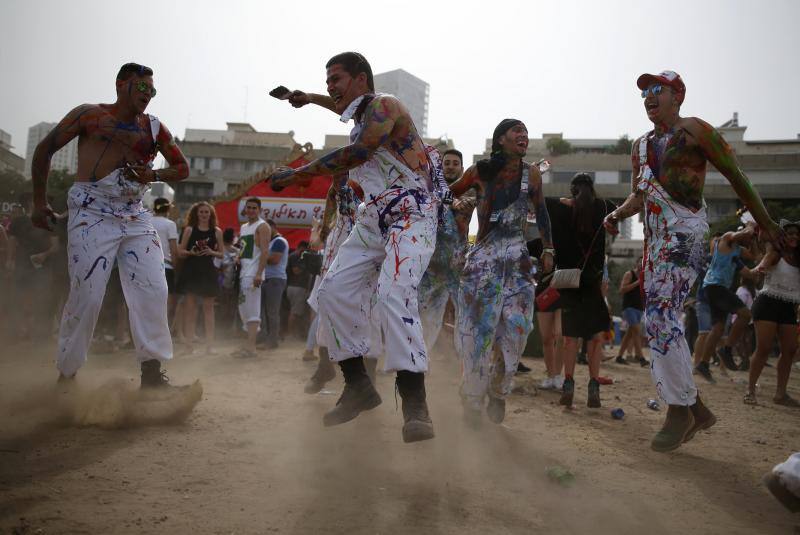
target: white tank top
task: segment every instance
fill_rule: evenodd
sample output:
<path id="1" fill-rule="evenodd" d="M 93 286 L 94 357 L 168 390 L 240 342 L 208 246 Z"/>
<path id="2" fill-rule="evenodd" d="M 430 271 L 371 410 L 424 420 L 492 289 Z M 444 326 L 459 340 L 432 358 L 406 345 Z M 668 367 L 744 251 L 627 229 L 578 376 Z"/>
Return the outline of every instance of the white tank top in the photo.
<path id="1" fill-rule="evenodd" d="M 400 161 L 389 151 L 383 147 L 379 147 L 364 164 L 349 171 L 349 177 L 360 185 L 364 193 L 364 201 L 368 203 L 390 188 L 416 189 L 430 193 L 433 189 L 431 177 L 418 175 L 404 163 Z M 354 100 L 341 116 L 340 121 L 349 122 L 366 95 L 362 95 Z M 356 122 L 350 134 L 351 144 L 357 138 L 363 127 L 362 123 Z M 375 97 L 383 96 L 379 94 Z"/>
<path id="2" fill-rule="evenodd" d="M 240 233 L 240 239 L 242 246 L 240 253 L 240 278 L 249 277 L 255 277 L 257 274 L 259 261 L 262 253 L 261 249 L 255 241 L 255 235 L 257 228 L 266 222 L 260 218 L 253 223 L 245 223 L 241 226 Z"/>
<path id="3" fill-rule="evenodd" d="M 800 303 L 800 269 L 791 265 L 781 258 L 773 268 L 766 272 L 764 284 L 761 293 L 777 299 L 794 303 Z"/>

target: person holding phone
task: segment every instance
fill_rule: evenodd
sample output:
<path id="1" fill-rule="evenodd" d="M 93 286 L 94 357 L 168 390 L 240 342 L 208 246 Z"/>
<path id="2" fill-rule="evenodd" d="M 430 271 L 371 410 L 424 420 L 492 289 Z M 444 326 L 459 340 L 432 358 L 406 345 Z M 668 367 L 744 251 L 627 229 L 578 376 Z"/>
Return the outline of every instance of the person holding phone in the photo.
<path id="1" fill-rule="evenodd" d="M 429 367 L 418 307 L 417 289 L 434 249 L 439 201 L 433 186 L 443 183 L 437 157 L 423 142 L 406 107 L 394 96 L 375 93 L 371 67 L 361 53 L 345 52 L 332 57 L 326 64 L 327 96 L 294 92 L 288 100 L 294 107 L 314 103 L 340 114 L 342 122 L 356 121 L 348 144 L 298 169 L 280 169 L 271 175 L 272 188 L 282 188 L 303 177 L 337 174 L 346 171 L 363 189 L 365 202 L 359 206 L 354 230 L 341 246 L 319 289 L 320 324 L 328 326 L 337 344 L 328 347 L 331 358 L 339 363 L 345 378 L 345 389 L 335 408 L 327 413 L 323 420 L 325 426 L 342 424 L 379 405 L 381 400 L 366 372 L 364 358 L 370 351 L 371 296 L 377 294 L 385 339 L 386 371 L 396 371 L 396 384 L 402 400 L 404 421 L 403 440 L 409 442 L 430 439 L 435 436 L 426 401 L 424 374 Z"/>

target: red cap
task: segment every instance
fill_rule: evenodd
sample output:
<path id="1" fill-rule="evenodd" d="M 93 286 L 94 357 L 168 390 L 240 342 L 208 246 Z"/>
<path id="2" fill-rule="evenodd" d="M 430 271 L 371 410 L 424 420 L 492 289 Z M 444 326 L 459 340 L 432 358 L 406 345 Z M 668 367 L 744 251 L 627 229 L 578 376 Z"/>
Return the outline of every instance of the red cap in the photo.
<path id="1" fill-rule="evenodd" d="M 686 87 L 680 75 L 673 71 L 666 70 L 656 74 L 643 74 L 638 77 L 637 82 L 637 87 L 642 90 L 646 89 L 653 83 L 661 83 L 672 87 L 676 93 L 683 94 L 685 95 Z"/>

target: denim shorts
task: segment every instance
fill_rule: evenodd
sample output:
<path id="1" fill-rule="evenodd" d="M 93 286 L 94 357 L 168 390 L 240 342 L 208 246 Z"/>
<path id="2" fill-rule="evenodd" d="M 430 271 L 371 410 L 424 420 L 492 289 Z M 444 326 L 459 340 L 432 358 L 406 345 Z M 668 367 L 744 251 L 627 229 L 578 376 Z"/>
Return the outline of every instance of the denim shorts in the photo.
<path id="1" fill-rule="evenodd" d="M 709 333 L 712 327 L 711 310 L 709 304 L 705 301 L 697 300 L 695 306 L 699 333 Z"/>
<path id="2" fill-rule="evenodd" d="M 630 326 L 640 325 L 643 315 L 643 311 L 639 309 L 632 307 L 628 307 L 623 310 L 623 320 Z"/>

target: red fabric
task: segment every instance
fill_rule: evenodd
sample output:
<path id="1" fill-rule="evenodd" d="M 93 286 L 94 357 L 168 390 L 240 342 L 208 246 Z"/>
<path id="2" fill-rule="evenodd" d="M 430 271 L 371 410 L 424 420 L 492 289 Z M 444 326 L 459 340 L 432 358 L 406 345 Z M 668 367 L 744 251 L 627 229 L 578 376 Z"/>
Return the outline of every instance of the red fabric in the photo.
<path id="1" fill-rule="evenodd" d="M 237 234 L 244 219 L 239 212 L 240 199 L 248 197 L 258 197 L 262 199 L 262 208 L 265 202 L 276 202 L 280 203 L 282 198 L 287 198 L 286 205 L 286 210 L 292 210 L 292 203 L 290 199 L 322 199 L 322 205 L 315 205 L 314 216 L 321 218 L 325 199 L 333 179 L 329 176 L 316 176 L 308 186 L 302 186 L 292 185 L 279 192 L 273 191 L 270 185 L 262 181 L 250 187 L 245 194 L 235 199 L 216 203 L 215 208 L 217 213 L 218 225 L 221 229 L 234 228 Z M 309 239 L 310 233 L 310 223 L 299 228 L 295 226 L 285 227 L 278 224 L 278 230 L 288 240 L 290 248 L 296 248 L 300 241 Z M 301 157 L 288 164 L 289 167 L 297 168 L 308 163 L 306 159 Z"/>

